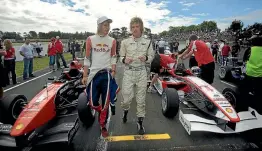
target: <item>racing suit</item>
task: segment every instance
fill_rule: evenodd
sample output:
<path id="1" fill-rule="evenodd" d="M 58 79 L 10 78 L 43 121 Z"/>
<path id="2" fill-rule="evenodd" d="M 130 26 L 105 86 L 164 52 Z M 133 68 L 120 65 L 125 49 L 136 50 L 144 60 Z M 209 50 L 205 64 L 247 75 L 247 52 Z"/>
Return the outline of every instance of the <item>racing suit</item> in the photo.
<path id="1" fill-rule="evenodd" d="M 135 93 L 136 95 L 137 109 L 137 117 L 140 118 L 138 117 L 144 118 L 146 113 L 145 110 L 145 104 L 147 85 L 147 78 L 146 63 L 147 62 L 150 64 L 154 57 L 154 54 L 152 44 L 150 44 L 150 40 L 148 40 L 142 37 L 138 38 L 130 37 L 121 42 L 120 55 L 122 62 L 125 63 L 125 59 L 127 58 L 131 58 L 134 60 L 129 64 L 125 64 L 124 74 L 122 84 L 122 88 L 123 100 L 121 103 L 122 108 L 126 111 L 128 111 L 129 110 L 132 99 L 134 96 Z M 146 57 L 146 62 L 141 62 L 143 61 L 139 60 L 139 57 L 144 56 Z M 134 86 L 136 86 L 136 91 L 134 91 Z"/>
<path id="2" fill-rule="evenodd" d="M 116 41 L 112 38 L 108 36 L 103 36 L 95 35 L 88 38 L 86 42 L 86 56 L 89 62 L 90 71 L 88 77 L 86 93 L 91 106 L 93 108 L 99 113 L 99 121 L 101 128 L 105 128 L 105 125 L 107 121 L 109 105 L 110 104 L 113 110 L 115 106 L 114 103 L 116 100 L 116 95 L 119 91 L 118 85 L 116 83 L 115 79 L 111 76 L 110 72 L 112 65 L 116 65 Z M 102 99 L 102 105 L 99 103 L 100 95 Z"/>

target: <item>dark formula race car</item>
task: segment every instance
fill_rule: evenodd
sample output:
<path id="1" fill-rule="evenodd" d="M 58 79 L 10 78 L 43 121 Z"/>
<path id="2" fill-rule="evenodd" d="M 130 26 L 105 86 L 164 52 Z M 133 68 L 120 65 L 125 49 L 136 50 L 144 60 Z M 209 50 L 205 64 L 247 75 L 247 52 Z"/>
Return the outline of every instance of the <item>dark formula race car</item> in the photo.
<path id="1" fill-rule="evenodd" d="M 179 63 L 175 69 L 169 70 L 161 75 L 159 77 L 157 81 L 154 86 L 158 92 L 162 97 L 161 101 L 162 107 L 162 112 L 166 117 L 171 118 L 175 117 L 179 112 L 179 119 L 181 123 L 189 135 L 193 132 L 198 131 L 202 131 L 226 134 L 227 133 L 237 133 L 247 131 L 253 129 L 262 128 L 262 116 L 257 113 L 256 110 L 250 108 L 250 111 L 241 112 L 237 113 L 234 108 L 236 104 L 226 99 L 222 94 L 209 84 L 204 81 L 196 76 L 189 70 L 184 67 L 183 63 Z M 257 114 L 255 117 L 253 113 Z"/>
<path id="2" fill-rule="evenodd" d="M 225 64 L 227 65 L 223 66 L 220 66 L 219 69 L 219 77 L 221 80 L 230 81 L 235 81 L 235 82 L 243 79 L 244 78 L 245 68 L 245 63 L 241 62 L 238 61 L 238 57 L 228 57 L 228 58 Z"/>
<path id="3" fill-rule="evenodd" d="M 49 78 L 49 80 L 53 80 L 52 83 L 47 84 L 32 100 L 28 101 L 26 97 L 22 95 L 14 94 L 3 98 L 0 103 L 0 146 L 19 148 L 32 148 L 36 146 L 53 143 L 70 142 L 71 139 L 76 131 L 74 125 L 77 118 L 77 106 L 78 98 L 85 88 L 85 86 L 81 84 L 82 75 L 81 68 L 77 61 L 73 61 L 70 65 L 76 65 L 68 71 L 64 70 L 59 78 Z"/>

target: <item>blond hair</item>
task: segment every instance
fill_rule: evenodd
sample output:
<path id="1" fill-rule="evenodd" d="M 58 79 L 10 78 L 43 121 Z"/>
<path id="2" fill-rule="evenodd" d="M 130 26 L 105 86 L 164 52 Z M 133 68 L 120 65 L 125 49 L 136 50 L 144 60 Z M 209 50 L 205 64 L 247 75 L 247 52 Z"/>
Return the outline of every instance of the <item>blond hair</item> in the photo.
<path id="1" fill-rule="evenodd" d="M 10 50 L 12 48 L 12 44 L 11 40 L 8 40 L 8 39 L 4 41 L 4 45 L 6 48 L 6 50 Z"/>
<path id="2" fill-rule="evenodd" d="M 132 29 L 132 25 L 135 24 L 139 24 L 140 26 L 141 34 L 143 34 L 144 30 L 144 25 L 142 19 L 139 17 L 133 17 L 130 22 L 130 31 Z"/>

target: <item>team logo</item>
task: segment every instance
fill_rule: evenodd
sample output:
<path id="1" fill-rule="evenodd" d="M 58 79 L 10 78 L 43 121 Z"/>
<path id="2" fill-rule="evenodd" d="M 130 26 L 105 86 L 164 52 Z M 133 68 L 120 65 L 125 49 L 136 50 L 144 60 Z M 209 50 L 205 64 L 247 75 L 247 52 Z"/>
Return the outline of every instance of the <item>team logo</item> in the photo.
<path id="1" fill-rule="evenodd" d="M 15 129 L 18 130 L 22 129 L 24 125 L 20 123 L 20 124 L 17 125 Z"/>
<path id="2" fill-rule="evenodd" d="M 229 113 L 233 113 L 233 110 L 230 108 L 226 108 L 225 110 Z"/>

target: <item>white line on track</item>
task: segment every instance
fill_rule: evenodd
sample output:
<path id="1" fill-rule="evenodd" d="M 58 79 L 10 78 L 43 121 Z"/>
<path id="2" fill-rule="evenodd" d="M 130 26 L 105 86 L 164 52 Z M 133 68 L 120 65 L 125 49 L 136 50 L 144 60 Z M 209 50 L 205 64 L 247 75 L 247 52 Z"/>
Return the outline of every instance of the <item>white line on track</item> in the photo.
<path id="1" fill-rule="evenodd" d="M 49 72 L 48 72 L 42 75 L 38 76 L 37 77 L 24 82 L 9 88 L 3 91 L 6 92 L 18 87 L 30 82 L 40 78 L 53 72 L 51 71 Z"/>
<path id="2" fill-rule="evenodd" d="M 221 80 L 221 82 L 225 84 L 235 88 L 236 86 L 227 82 Z"/>

